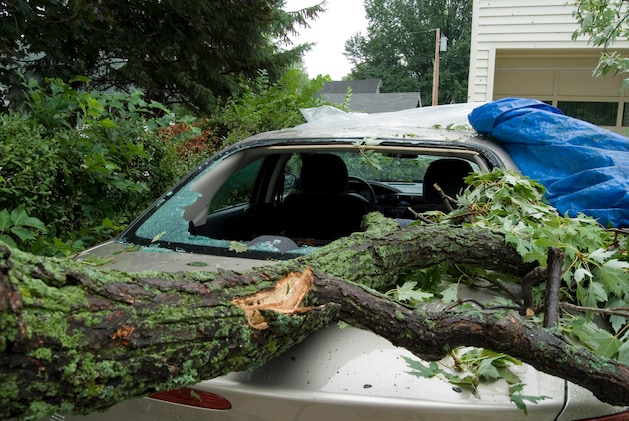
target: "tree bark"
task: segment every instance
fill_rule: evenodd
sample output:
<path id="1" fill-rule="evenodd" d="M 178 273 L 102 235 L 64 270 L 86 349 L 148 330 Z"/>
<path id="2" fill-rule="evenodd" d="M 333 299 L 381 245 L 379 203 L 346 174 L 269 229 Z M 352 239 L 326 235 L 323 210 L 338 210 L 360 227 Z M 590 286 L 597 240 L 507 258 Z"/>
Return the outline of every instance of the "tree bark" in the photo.
<path id="1" fill-rule="evenodd" d="M 242 274 L 224 271 L 217 273 L 124 273 L 92 269 L 75 261 L 41 258 L 0 246 L 0 418 L 34 418 L 55 412 L 86 413 L 106 408 L 118 402 L 162 390 L 175 389 L 234 371 L 250 369 L 275 357 L 331 321 L 341 319 L 354 326 L 369 329 L 425 359 L 439 359 L 457 345 L 481 346 L 517 357 L 543 371 L 571 380 L 590 389 L 602 400 L 617 405 L 629 404 L 629 368 L 574 346 L 553 331 L 532 325 L 514 312 L 433 312 L 407 308 L 377 293 L 393 286 L 399 273 L 444 262 L 470 264 L 524 277 L 532 268 L 523 262 L 515 251 L 505 245 L 503 236 L 480 229 L 437 225 L 399 230 L 374 216 L 368 231 L 339 240 L 311 255 Z"/>

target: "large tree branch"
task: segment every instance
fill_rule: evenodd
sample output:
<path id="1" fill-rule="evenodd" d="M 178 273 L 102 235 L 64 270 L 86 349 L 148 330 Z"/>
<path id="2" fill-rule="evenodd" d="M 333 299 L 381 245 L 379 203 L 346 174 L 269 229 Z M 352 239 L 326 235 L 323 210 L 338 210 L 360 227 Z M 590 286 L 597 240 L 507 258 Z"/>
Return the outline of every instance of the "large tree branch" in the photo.
<path id="1" fill-rule="evenodd" d="M 84 413 L 106 408 L 131 397 L 147 395 L 155 391 L 177 388 L 234 371 L 249 369 L 265 362 L 294 345 L 336 318 L 338 306 L 334 304 L 292 314 L 263 310 L 268 328 L 251 327 L 245 310 L 233 301 L 273 287 L 279 275 L 272 271 L 243 275 L 227 272 L 220 274 L 185 273 L 181 274 L 128 274 L 90 270 L 72 261 L 40 259 L 15 251 L 10 258 L 7 248 L 1 248 L 0 266 L 0 419 L 21 416 L 39 417 L 60 410 Z"/>
<path id="2" fill-rule="evenodd" d="M 601 400 L 614 405 L 629 405 L 629 367 L 617 361 L 600 356 L 583 347 L 569 342 L 555 330 L 547 329 L 526 321 L 513 311 L 488 312 L 473 310 L 428 311 L 404 306 L 366 290 L 358 285 L 349 284 L 344 280 L 319 274 L 315 283 L 317 303 L 341 303 L 340 318 L 348 324 L 370 330 L 386 338 L 395 345 L 403 347 L 425 360 L 438 360 L 446 356 L 456 346 L 476 346 L 507 354 L 523 361 L 546 373 L 561 377 L 589 389 Z"/>
<path id="3" fill-rule="evenodd" d="M 505 245 L 504 236 L 480 227 L 443 225 L 438 224 L 413 226 L 400 230 L 396 222 L 376 213 L 370 213 L 365 219 L 366 231 L 343 238 L 306 257 L 296 260 L 305 265 L 314 267 L 320 271 L 381 291 L 386 291 L 395 285 L 398 275 L 413 269 L 426 268 L 446 262 L 471 265 L 523 277 L 536 266 L 530 263 L 524 263 L 516 250 Z"/>
<path id="4" fill-rule="evenodd" d="M 479 346 L 513 355 L 543 371 L 569 379 L 590 389 L 603 400 L 615 404 L 629 404 L 627 367 L 599 357 L 578 346 L 564 342 L 560 336 L 519 318 L 516 313 L 458 312 L 454 310 L 438 313 L 406 308 L 376 293 L 372 289 L 386 290 L 395 283 L 398 273 L 443 262 L 471 264 L 523 277 L 532 267 L 522 262 L 515 251 L 505 246 L 503 236 L 480 229 L 437 225 L 400 230 L 376 218 L 368 231 L 335 242 L 307 257 L 240 274 L 231 272 L 140 273 L 134 274 L 95 270 L 72 260 L 44 259 L 0 246 L 0 419 L 15 416 L 40 416 L 56 411 L 87 412 L 108 407 L 120 401 L 186 385 L 264 363 L 331 321 L 340 318 L 353 325 L 373 331 L 426 359 L 441 358 L 447 350 L 459 345 Z M 317 276 L 310 275 L 307 266 L 315 269 Z"/>

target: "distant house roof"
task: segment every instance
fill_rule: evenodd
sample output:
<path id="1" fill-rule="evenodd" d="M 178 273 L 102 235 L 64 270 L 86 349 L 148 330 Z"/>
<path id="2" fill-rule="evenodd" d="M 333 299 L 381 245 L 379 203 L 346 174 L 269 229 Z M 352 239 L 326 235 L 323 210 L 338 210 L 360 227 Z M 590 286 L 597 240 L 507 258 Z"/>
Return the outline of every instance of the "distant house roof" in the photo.
<path id="1" fill-rule="evenodd" d="M 364 80 L 333 81 L 325 83 L 319 92 L 322 93 L 345 94 L 347 92 L 347 88 L 350 87 L 352 92 L 356 94 L 361 93 L 379 93 L 380 89 L 381 81 L 380 79 L 368 79 Z"/>
<path id="2" fill-rule="evenodd" d="M 349 103 L 349 107 L 350 111 L 369 113 L 386 112 L 398 111 L 407 109 L 416 108 L 421 106 L 420 92 L 396 93 L 358 93 L 352 92 Z M 342 104 L 345 99 L 345 92 L 341 93 L 325 93 L 319 92 L 321 98 L 335 104 Z"/>
<path id="3" fill-rule="evenodd" d="M 382 82 L 379 78 L 378 79 L 335 81 L 325 83 L 316 95 L 324 100 L 334 104 L 343 104 L 347 93 L 348 87 L 351 88 L 351 94 L 348 106 L 350 111 L 368 113 L 389 112 L 421 107 L 421 98 L 419 92 L 387 93 L 380 93 L 380 86 Z"/>

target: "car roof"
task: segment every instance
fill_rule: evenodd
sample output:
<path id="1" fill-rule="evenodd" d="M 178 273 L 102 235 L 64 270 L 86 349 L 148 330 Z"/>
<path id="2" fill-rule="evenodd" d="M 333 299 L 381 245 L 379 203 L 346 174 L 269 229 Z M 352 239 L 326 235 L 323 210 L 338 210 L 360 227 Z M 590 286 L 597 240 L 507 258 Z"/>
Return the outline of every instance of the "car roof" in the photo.
<path id="1" fill-rule="evenodd" d="M 368 137 L 378 137 L 407 139 L 412 138 L 455 141 L 465 139 L 476 134 L 467 120 L 467 115 L 480 104 L 476 103 L 465 103 L 421 108 L 415 108 L 401 111 L 381 113 L 364 113 L 346 112 L 330 106 L 324 106 L 315 108 L 303 109 L 302 113 L 307 120 L 306 123 L 291 128 L 259 134 L 246 140 L 252 141 L 270 138 L 311 138 L 348 137 L 353 138 Z"/>
<path id="2" fill-rule="evenodd" d="M 504 166 L 517 170 L 517 166 L 506 152 L 496 143 L 478 135 L 468 122 L 468 114 L 483 103 L 462 103 L 410 109 L 401 111 L 381 113 L 364 113 L 346 112 L 330 106 L 303 109 L 302 113 L 308 121 L 291 128 L 261 133 L 247 138 L 224 150 L 224 154 L 232 154 L 234 149 L 244 149 L 256 146 L 286 145 L 303 146 L 351 144 L 361 143 L 367 145 L 372 144 L 406 146 L 417 146 L 471 149 L 480 152 L 491 161 L 493 166 Z"/>

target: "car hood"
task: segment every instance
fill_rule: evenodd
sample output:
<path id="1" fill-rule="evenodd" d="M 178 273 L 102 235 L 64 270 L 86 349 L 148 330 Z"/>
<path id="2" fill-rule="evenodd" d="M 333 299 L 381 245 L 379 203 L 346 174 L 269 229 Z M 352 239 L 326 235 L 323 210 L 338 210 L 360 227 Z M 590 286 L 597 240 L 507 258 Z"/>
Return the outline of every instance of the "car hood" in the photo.
<path id="1" fill-rule="evenodd" d="M 89 249 L 80 254 L 77 259 L 107 269 L 112 269 L 127 272 L 138 272 L 147 270 L 165 272 L 174 272 L 195 270 L 213 272 L 219 269 L 230 270 L 239 272 L 262 266 L 271 264 L 271 262 L 254 259 L 187 253 L 172 250 L 156 246 L 144 247 L 119 243 L 114 241 L 110 241 Z"/>

